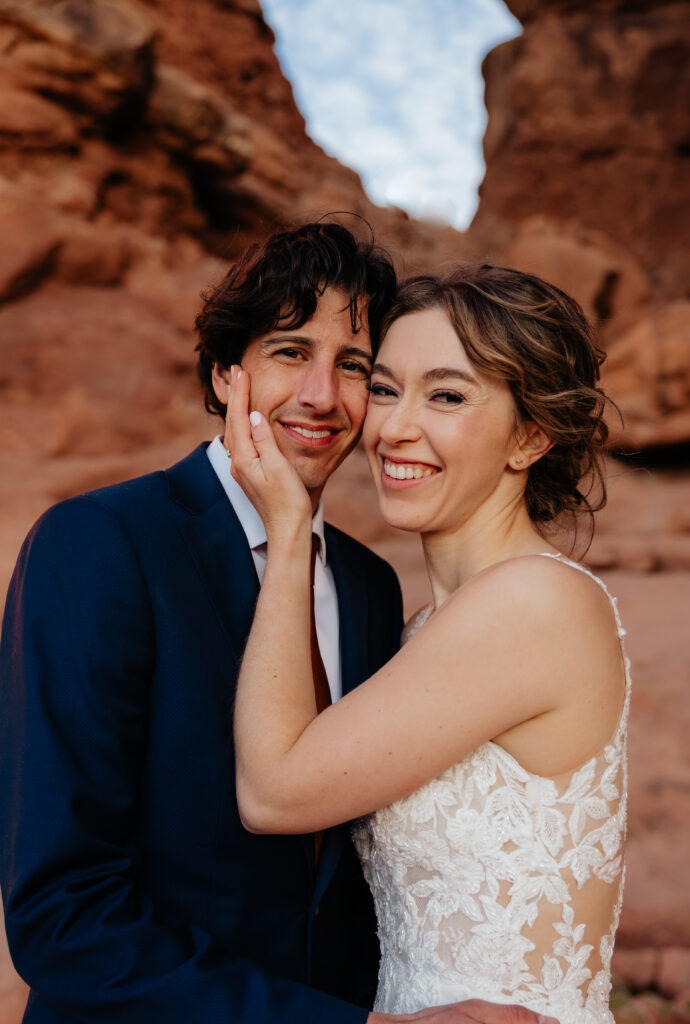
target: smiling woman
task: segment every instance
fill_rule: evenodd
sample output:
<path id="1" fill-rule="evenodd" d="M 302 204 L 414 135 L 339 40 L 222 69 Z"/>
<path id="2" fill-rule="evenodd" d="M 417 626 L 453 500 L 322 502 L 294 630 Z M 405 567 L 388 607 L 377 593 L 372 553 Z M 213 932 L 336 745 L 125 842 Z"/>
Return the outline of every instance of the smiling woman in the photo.
<path id="1" fill-rule="evenodd" d="M 515 408 L 507 383 L 474 370 L 444 310 L 433 308 L 409 314 L 393 322 L 380 349 L 380 358 L 390 365 L 377 362 L 374 368 L 364 442 L 377 486 L 382 513 L 387 522 L 399 528 L 424 532 L 457 529 L 481 507 L 483 515 L 490 500 L 503 507 L 511 481 L 503 472 L 512 455 L 517 459 L 528 438 L 523 437 L 517 450 Z M 534 450 L 544 451 L 550 442 L 533 431 L 529 440 Z"/>
<path id="2" fill-rule="evenodd" d="M 385 317 L 381 330 L 388 341 L 399 332 L 409 334 L 425 312 L 424 347 L 435 349 L 434 331 L 449 343 L 448 353 L 455 352 L 451 369 L 430 368 L 423 377 L 429 384 L 454 377 L 465 386 L 454 389 L 429 388 L 435 404 L 476 406 L 482 394 L 497 388 L 509 391 L 513 401 L 515 422 L 533 433 L 536 427 L 552 441 L 529 466 L 524 495 L 529 517 L 535 522 L 551 522 L 564 513 L 591 515 L 606 502 L 600 456 L 609 434 L 603 415 L 606 405 L 614 406 L 598 385 L 599 369 L 605 354 L 595 345 L 589 323 L 578 305 L 566 293 L 534 276 L 500 267 L 465 265 L 441 278 L 422 276 L 406 281 Z M 376 359 L 379 372 L 385 352 Z"/>

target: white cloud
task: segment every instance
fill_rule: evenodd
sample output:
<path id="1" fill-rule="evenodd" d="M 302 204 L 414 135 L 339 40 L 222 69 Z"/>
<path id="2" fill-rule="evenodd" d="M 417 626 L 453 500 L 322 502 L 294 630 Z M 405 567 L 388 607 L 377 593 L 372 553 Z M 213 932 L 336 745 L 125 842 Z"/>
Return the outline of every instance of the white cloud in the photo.
<path id="1" fill-rule="evenodd" d="M 357 170 L 374 201 L 399 205 L 413 213 L 442 215 L 462 228 L 469 222 L 476 206 L 476 191 L 483 172 L 481 137 L 485 126 L 480 61 L 490 47 L 518 32 L 519 26 L 500 0 L 284 0 L 262 0 L 265 16 L 276 32 L 278 52 L 312 136 L 327 150 Z"/>

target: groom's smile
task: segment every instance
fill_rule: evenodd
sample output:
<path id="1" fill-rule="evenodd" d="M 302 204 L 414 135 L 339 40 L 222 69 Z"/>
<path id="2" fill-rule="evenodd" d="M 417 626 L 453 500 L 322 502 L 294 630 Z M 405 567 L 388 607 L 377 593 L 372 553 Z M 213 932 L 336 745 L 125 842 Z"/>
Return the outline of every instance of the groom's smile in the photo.
<path id="1" fill-rule="evenodd" d="M 288 436 L 308 447 L 315 448 L 321 448 L 326 447 L 334 441 L 341 432 L 341 428 L 316 424 L 310 424 L 280 421 L 280 424 Z"/>

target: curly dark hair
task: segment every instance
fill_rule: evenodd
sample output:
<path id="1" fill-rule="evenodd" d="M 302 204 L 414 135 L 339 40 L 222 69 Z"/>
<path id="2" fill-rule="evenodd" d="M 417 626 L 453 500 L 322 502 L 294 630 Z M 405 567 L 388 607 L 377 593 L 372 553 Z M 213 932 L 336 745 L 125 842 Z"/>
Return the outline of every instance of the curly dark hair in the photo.
<path id="1" fill-rule="evenodd" d="M 229 271 L 221 284 L 204 295 L 204 306 L 194 322 L 199 338 L 197 372 L 204 389 L 206 411 L 225 417 L 226 407 L 217 397 L 211 384 L 214 363 L 224 368 L 240 362 L 249 343 L 255 338 L 276 329 L 287 330 L 299 328 L 313 316 L 320 297 L 328 287 L 340 288 L 348 294 L 351 325 L 354 333 L 359 330 L 361 314 L 366 313 L 373 353 L 379 345 L 381 321 L 395 294 L 397 276 L 388 255 L 372 241 L 365 243 L 357 240 L 349 230 L 334 221 L 305 224 L 297 229 L 272 234 L 263 244 L 253 244 Z"/>
<path id="2" fill-rule="evenodd" d="M 442 276 L 418 276 L 403 283 L 382 324 L 382 338 L 395 320 L 406 314 L 433 308 L 445 310 L 472 364 L 485 373 L 508 382 L 520 419 L 536 422 L 553 443 L 553 447 L 529 468 L 525 496 L 528 514 L 534 523 L 550 523 L 563 513 L 584 513 L 590 516 L 605 504 L 606 496 L 601 453 L 609 434 L 603 415 L 608 403 L 614 405 L 598 385 L 604 354 L 596 345 L 592 328 L 577 302 L 558 288 L 533 275 L 498 266 L 479 264 L 460 266 Z"/>

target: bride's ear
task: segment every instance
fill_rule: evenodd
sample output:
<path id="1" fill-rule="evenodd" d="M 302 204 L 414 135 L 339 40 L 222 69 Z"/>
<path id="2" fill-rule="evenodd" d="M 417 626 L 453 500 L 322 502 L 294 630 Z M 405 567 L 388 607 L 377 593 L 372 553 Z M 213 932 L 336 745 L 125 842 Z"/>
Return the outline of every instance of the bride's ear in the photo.
<path id="1" fill-rule="evenodd" d="M 509 468 L 519 471 L 527 469 L 551 449 L 554 443 L 540 427 L 534 421 L 521 421 L 516 430 L 514 446 L 508 461 Z"/>

